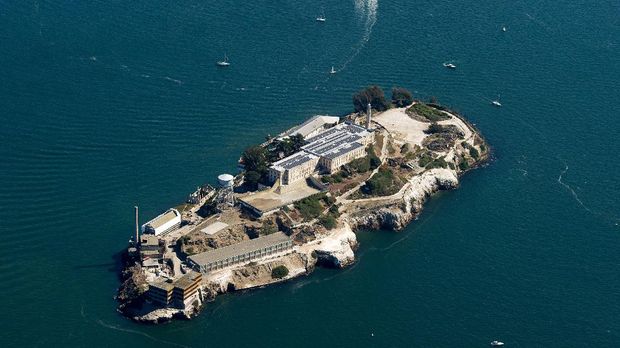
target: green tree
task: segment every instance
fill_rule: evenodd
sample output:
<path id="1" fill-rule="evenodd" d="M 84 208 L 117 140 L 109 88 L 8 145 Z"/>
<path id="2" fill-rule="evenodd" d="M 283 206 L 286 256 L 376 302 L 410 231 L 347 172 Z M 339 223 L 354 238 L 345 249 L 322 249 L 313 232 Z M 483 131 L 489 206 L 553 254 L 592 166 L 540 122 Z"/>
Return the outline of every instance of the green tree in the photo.
<path id="1" fill-rule="evenodd" d="M 404 88 L 400 87 L 394 87 L 392 90 L 392 104 L 398 107 L 404 107 L 409 105 L 413 103 L 413 97 L 411 93 L 411 92 Z"/>
<path id="2" fill-rule="evenodd" d="M 368 103 L 370 103 L 372 108 L 378 111 L 383 111 L 389 109 L 389 104 L 386 100 L 383 90 L 379 87 L 375 85 L 376 86 L 370 86 L 360 91 L 353 96 L 353 100 L 354 110 L 357 112 L 366 112 Z"/>
<path id="3" fill-rule="evenodd" d="M 277 266 L 272 269 L 272 278 L 277 279 L 281 279 L 285 277 L 289 274 L 289 271 L 287 267 L 283 265 L 279 265 L 281 266 Z"/>
<path id="4" fill-rule="evenodd" d="M 268 159 L 267 150 L 260 146 L 253 146 L 248 148 L 243 152 L 242 157 L 242 161 L 247 171 L 254 171 L 262 174 L 266 172 L 268 167 Z"/>
<path id="5" fill-rule="evenodd" d="M 244 184 L 248 189 L 252 190 L 256 190 L 261 179 L 261 174 L 255 171 L 246 171 L 244 175 Z"/>

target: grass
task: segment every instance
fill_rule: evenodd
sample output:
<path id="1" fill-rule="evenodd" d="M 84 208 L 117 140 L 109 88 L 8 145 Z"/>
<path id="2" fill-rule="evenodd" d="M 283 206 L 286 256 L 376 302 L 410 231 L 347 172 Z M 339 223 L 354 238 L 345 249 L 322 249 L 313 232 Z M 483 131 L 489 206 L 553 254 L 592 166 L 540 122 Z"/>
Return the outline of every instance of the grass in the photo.
<path id="1" fill-rule="evenodd" d="M 407 109 L 408 114 L 414 113 L 426 119 L 431 122 L 436 122 L 438 121 L 450 119 L 451 117 L 443 112 L 442 112 L 423 103 L 417 103 Z"/>
<path id="2" fill-rule="evenodd" d="M 401 185 L 400 179 L 388 168 L 381 168 L 373 177 L 368 180 L 363 188 L 366 194 L 374 196 L 387 196 L 391 195 L 395 193 L 400 189 Z"/>

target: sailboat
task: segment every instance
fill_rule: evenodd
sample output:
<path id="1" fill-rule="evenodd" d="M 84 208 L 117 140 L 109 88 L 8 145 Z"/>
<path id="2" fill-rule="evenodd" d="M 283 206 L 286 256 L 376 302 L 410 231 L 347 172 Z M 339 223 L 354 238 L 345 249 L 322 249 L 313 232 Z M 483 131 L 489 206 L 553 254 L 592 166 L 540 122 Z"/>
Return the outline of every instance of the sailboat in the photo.
<path id="1" fill-rule="evenodd" d="M 229 63 L 228 59 L 226 55 L 224 55 L 224 60 L 220 61 L 218 61 L 215 63 L 219 66 L 224 67 L 230 66 L 230 61 Z"/>
<path id="2" fill-rule="evenodd" d="M 326 20 L 326 18 L 323 10 L 322 14 L 316 17 L 316 21 L 319 22 L 325 22 Z"/>
<path id="3" fill-rule="evenodd" d="M 336 74 L 337 72 L 334 68 L 334 66 L 332 66 L 330 72 L 328 73 L 332 74 Z"/>

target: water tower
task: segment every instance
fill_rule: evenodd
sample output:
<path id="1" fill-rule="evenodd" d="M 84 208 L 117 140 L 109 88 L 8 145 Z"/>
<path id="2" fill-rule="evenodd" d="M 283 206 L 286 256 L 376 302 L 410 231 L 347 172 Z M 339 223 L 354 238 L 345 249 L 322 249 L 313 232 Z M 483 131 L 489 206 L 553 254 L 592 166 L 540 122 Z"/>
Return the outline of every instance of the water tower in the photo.
<path id="1" fill-rule="evenodd" d="M 234 206 L 234 197 L 233 193 L 234 181 L 234 177 L 229 174 L 222 174 L 218 176 L 219 190 L 218 188 L 217 200 L 218 208 L 221 210 L 229 206 Z"/>

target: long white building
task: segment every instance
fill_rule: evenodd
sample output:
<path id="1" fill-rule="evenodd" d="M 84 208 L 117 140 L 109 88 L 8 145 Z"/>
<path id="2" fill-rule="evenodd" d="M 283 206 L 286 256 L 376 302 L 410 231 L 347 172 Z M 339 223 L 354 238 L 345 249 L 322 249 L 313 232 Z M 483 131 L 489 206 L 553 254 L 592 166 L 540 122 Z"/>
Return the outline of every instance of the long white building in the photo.
<path id="1" fill-rule="evenodd" d="M 169 231 L 179 228 L 182 222 L 181 215 L 178 210 L 174 209 L 169 209 L 169 210 L 153 219 L 142 225 L 142 233 L 154 234 L 156 236 Z"/>

